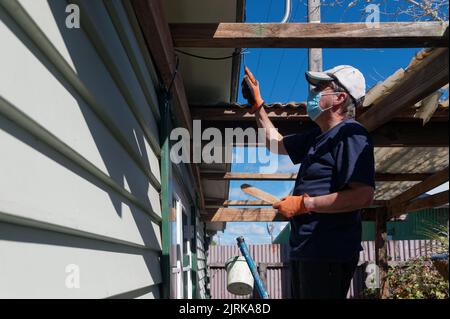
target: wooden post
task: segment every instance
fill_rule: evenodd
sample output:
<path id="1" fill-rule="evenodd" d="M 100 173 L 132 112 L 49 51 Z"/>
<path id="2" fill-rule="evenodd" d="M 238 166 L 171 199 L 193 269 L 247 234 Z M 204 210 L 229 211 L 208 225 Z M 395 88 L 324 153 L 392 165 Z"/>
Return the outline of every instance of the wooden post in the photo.
<path id="1" fill-rule="evenodd" d="M 309 71 L 322 71 L 323 67 L 322 58 L 322 48 L 309 48 Z M 308 23 L 320 23 L 321 19 L 320 0 L 308 0 Z"/>
<path id="2" fill-rule="evenodd" d="M 382 207 L 377 209 L 376 218 L 376 232 L 375 245 L 376 263 L 379 269 L 379 284 L 380 282 L 379 295 L 380 299 L 387 299 L 389 292 L 387 277 L 388 269 L 387 236 L 387 221 L 388 211 L 386 207 Z"/>
<path id="3" fill-rule="evenodd" d="M 268 264 L 266 263 L 259 263 L 258 266 L 258 272 L 265 289 L 267 290 L 267 272 Z M 259 294 L 258 290 L 256 288 L 256 284 L 254 287 L 253 294 L 253 298 L 256 299 L 261 299 L 261 297 Z"/>
<path id="4" fill-rule="evenodd" d="M 259 274 L 262 282 L 266 291 L 268 290 L 267 287 L 267 263 L 260 263 L 259 266 Z"/>

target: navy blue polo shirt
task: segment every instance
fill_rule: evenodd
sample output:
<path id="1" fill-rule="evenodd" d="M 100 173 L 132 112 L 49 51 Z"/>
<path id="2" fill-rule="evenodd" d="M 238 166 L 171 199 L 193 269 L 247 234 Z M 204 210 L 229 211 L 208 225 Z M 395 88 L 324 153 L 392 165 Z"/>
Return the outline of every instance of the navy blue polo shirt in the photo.
<path id="1" fill-rule="evenodd" d="M 347 189 L 350 182 L 359 182 L 375 187 L 374 145 L 369 135 L 363 126 L 354 120 L 348 119 L 341 122 L 326 132 L 322 133 L 319 127 L 305 133 L 289 135 L 284 137 L 283 142 L 289 156 L 294 164 L 301 163 L 295 185 L 293 195 L 301 195 L 305 193 L 312 197 L 330 194 Z M 290 243 L 291 249 L 290 258 L 298 260 L 347 261 L 361 251 L 361 221 L 360 210 L 340 213 L 313 213 L 296 216 L 291 219 L 291 226 Z"/>

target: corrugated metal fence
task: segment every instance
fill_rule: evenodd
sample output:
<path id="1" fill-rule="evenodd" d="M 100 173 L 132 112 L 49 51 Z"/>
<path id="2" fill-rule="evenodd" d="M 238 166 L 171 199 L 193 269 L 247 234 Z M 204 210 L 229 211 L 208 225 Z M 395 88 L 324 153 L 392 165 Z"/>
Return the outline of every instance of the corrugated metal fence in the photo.
<path id="1" fill-rule="evenodd" d="M 289 271 L 287 267 L 287 263 L 289 259 L 289 247 L 286 245 L 274 245 L 267 244 L 263 245 L 248 245 L 249 251 L 256 264 L 267 263 L 267 284 L 266 288 L 271 298 L 275 299 L 288 298 L 290 294 L 290 290 Z M 223 264 L 230 258 L 240 255 L 239 247 L 235 246 L 211 246 L 209 250 L 208 259 L 208 265 L 210 281 L 210 290 L 211 298 L 216 299 L 247 299 L 252 298 L 252 295 L 243 296 L 239 296 L 231 294 L 226 290 L 227 280 L 227 274 Z"/>
<path id="2" fill-rule="evenodd" d="M 266 288 L 271 299 L 277 299 L 290 298 L 290 276 L 288 264 L 289 260 L 289 249 L 288 245 L 273 244 L 275 245 L 248 245 L 250 253 L 256 264 L 264 264 L 267 268 L 266 276 L 267 280 Z M 208 259 L 208 268 L 210 280 L 209 286 L 211 299 L 250 299 L 255 295 L 237 296 L 229 293 L 226 288 L 227 282 L 227 276 L 224 264 L 229 258 L 240 255 L 239 247 L 235 246 L 211 246 L 209 250 Z M 402 241 L 388 241 L 388 254 L 393 262 L 404 261 L 415 257 L 431 255 L 431 245 L 437 244 L 430 240 L 406 240 Z M 348 298 L 359 298 L 365 287 L 365 267 L 367 263 L 375 261 L 375 245 L 373 241 L 367 241 L 362 243 L 364 250 L 361 252 L 359 265 L 356 271 L 348 293 Z"/>

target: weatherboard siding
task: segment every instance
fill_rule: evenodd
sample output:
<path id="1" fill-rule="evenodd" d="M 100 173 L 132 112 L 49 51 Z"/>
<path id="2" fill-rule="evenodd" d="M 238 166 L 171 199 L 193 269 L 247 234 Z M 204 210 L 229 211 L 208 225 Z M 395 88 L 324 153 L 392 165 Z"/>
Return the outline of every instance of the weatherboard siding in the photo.
<path id="1" fill-rule="evenodd" d="M 158 118 L 155 75 L 139 34 L 128 3 L 119 0 L 105 1 L 73 1 L 81 7 L 81 29 L 67 29 L 65 25 L 67 1 L 57 0 L 0 0 L 0 37 L 2 41 L 0 66 L 0 298 L 159 298 L 161 275 L 159 260 L 161 248 L 160 224 L 161 220 Z M 73 274 L 71 264 L 78 268 L 79 287 L 69 288 L 67 282 Z"/>

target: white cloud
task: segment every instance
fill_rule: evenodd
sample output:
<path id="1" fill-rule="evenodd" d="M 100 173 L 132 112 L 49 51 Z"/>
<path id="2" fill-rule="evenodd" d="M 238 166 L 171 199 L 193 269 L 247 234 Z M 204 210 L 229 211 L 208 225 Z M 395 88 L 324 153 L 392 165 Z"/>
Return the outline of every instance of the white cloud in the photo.
<path id="1" fill-rule="evenodd" d="M 288 172 L 297 173 L 299 169 L 300 164 L 294 165 L 288 155 L 285 156 L 280 156 L 279 163 L 279 172 Z"/>
<path id="2" fill-rule="evenodd" d="M 273 233 L 274 238 L 278 236 L 281 232 L 288 224 L 288 222 L 277 222 L 279 223 L 275 223 L 275 227 L 276 226 Z"/>
<path id="3" fill-rule="evenodd" d="M 223 245 L 231 245 L 233 246 L 237 244 L 236 239 L 239 236 L 243 236 L 247 244 L 270 244 L 270 237 L 266 231 L 266 223 L 261 222 L 255 223 L 233 222 L 235 223 L 227 223 L 227 227 L 224 233 L 218 233 L 220 240 L 216 237 L 214 239 L 218 244 Z M 289 222 L 274 222 L 275 227 L 273 235 L 274 240 Z"/>
<path id="4" fill-rule="evenodd" d="M 234 147 L 233 150 L 233 163 L 244 163 L 245 155 L 245 147 Z"/>
<path id="5" fill-rule="evenodd" d="M 277 187 L 273 190 L 273 194 L 278 197 L 281 198 L 285 196 L 289 195 L 292 190 L 294 186 L 294 183 L 292 182 L 278 182 Z"/>
<path id="6" fill-rule="evenodd" d="M 299 169 L 299 164 L 295 165 L 294 165 L 288 155 L 278 155 L 272 154 L 270 158 L 270 160 L 267 164 L 263 164 L 266 166 L 260 166 L 259 168 L 259 172 L 262 173 L 297 173 Z M 274 172 L 272 168 L 274 166 L 277 168 Z M 277 163 L 274 162 L 277 161 Z"/>
<path id="7" fill-rule="evenodd" d="M 232 200 L 241 200 L 254 199 L 253 197 L 245 193 L 241 190 L 240 186 L 231 186 L 230 188 L 229 195 L 229 199 Z"/>
<path id="8" fill-rule="evenodd" d="M 226 228 L 225 233 L 231 235 L 243 236 L 256 235 L 267 235 L 267 232 L 265 226 L 252 223 L 236 224 L 231 223 L 227 223 L 227 227 Z"/>

